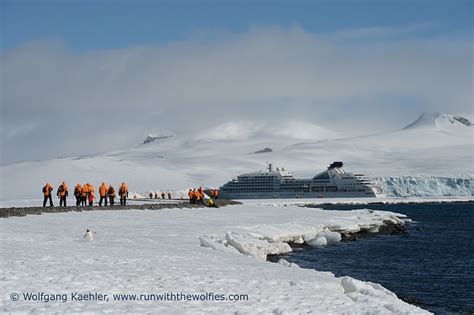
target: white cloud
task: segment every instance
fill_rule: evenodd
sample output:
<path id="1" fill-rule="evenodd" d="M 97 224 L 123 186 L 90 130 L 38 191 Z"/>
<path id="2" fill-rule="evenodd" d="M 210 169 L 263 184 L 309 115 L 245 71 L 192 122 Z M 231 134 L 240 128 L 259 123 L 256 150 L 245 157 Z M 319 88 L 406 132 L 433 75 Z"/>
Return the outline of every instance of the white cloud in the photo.
<path id="1" fill-rule="evenodd" d="M 218 41 L 191 39 L 163 45 L 81 53 L 75 53 L 57 42 L 40 41 L 27 44 L 2 55 L 2 163 L 38 158 L 103 151 L 142 141 L 141 137 L 151 130 L 164 128 L 178 133 L 225 121 L 282 119 L 288 118 L 316 122 L 336 130 L 390 128 L 403 121 L 408 122 L 420 111 L 472 112 L 472 52 L 469 40 L 432 39 L 428 40 L 412 39 L 364 42 L 359 45 L 353 39 L 349 45 L 340 40 L 342 33 L 322 36 L 294 27 L 290 29 L 272 28 L 254 28 L 243 34 L 220 33 Z M 369 33 L 383 36 L 383 29 L 375 28 Z M 345 32 L 352 37 L 361 30 Z M 23 131 L 16 130 L 22 125 L 26 126 Z M 408 27 L 402 34 L 411 33 Z M 395 31 L 388 28 L 387 33 L 391 34 Z"/>

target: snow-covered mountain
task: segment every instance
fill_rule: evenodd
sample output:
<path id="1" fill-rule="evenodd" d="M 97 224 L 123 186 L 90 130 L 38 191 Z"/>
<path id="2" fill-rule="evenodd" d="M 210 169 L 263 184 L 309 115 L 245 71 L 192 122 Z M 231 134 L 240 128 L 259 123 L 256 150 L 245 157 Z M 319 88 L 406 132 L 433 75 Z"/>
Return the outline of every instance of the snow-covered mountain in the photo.
<path id="1" fill-rule="evenodd" d="M 417 120 L 398 131 L 350 138 L 343 138 L 325 141 L 316 141 L 299 143 L 286 148 L 285 151 L 293 155 L 304 155 L 313 154 L 328 160 L 333 160 L 336 156 L 339 160 L 343 160 L 358 170 L 374 175 L 384 176 L 405 175 L 425 175 L 448 176 L 473 173 L 473 144 L 474 128 L 471 123 L 472 119 L 466 118 L 466 116 L 453 116 L 440 113 L 434 114 L 423 114 Z M 460 123 L 461 118 L 465 123 Z"/>
<path id="2" fill-rule="evenodd" d="M 449 133 L 453 133 L 462 135 L 466 133 L 466 127 L 473 127 L 473 120 L 462 116 L 453 115 L 449 115 L 441 113 L 423 113 L 417 120 L 403 128 L 404 130 L 415 129 L 431 129 L 440 130 Z"/>
<path id="3" fill-rule="evenodd" d="M 56 184 L 65 179 L 70 185 L 88 182 L 97 185 L 104 181 L 117 185 L 122 181 L 126 181 L 132 190 L 143 193 L 148 190 L 181 190 L 197 185 L 218 186 L 241 173 L 265 168 L 266 161 L 285 167 L 295 175 L 309 177 L 321 171 L 332 161 L 341 160 L 345 162 L 347 170 L 361 172 L 374 177 L 393 178 L 403 176 L 411 176 L 420 180 L 420 185 L 425 181 L 419 178 L 433 177 L 468 178 L 473 175 L 473 134 L 472 117 L 438 113 L 422 115 L 412 123 L 396 131 L 364 136 L 348 137 L 313 124 L 294 121 L 283 123 L 229 122 L 203 129 L 199 132 L 187 135 L 160 132 L 151 134 L 145 140 L 146 144 L 139 144 L 132 148 L 93 156 L 61 158 L 46 161 L 21 163 L 1 167 L 2 181 L 7 184 L 1 190 L 1 200 L 41 197 L 41 188 L 46 181 Z M 416 191 L 416 184 L 409 188 L 403 186 L 404 180 L 392 180 L 398 191 Z M 462 189 L 453 188 L 449 192 L 465 194 L 465 183 Z M 268 148 L 265 154 L 255 153 Z M 419 191 L 437 191 L 423 189 Z"/>

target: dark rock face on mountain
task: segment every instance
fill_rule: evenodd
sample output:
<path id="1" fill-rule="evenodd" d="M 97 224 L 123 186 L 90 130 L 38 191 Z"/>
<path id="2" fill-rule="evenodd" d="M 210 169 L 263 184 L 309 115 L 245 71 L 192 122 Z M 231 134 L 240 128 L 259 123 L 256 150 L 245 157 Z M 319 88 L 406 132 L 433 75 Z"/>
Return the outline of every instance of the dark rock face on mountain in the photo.
<path id="1" fill-rule="evenodd" d="M 255 154 L 268 153 L 273 152 L 273 150 L 272 149 L 267 147 L 268 148 L 265 148 L 261 150 L 254 152 Z"/>
<path id="2" fill-rule="evenodd" d="M 453 117 L 454 120 L 456 120 L 461 123 L 467 126 L 473 126 L 472 122 L 470 122 L 467 118 L 461 117 L 460 117 L 456 116 L 458 117 Z"/>
<path id="3" fill-rule="evenodd" d="M 175 134 L 167 133 L 158 133 L 156 134 L 149 134 L 145 140 L 144 140 L 143 144 L 148 144 L 157 141 L 173 137 L 174 135 Z"/>

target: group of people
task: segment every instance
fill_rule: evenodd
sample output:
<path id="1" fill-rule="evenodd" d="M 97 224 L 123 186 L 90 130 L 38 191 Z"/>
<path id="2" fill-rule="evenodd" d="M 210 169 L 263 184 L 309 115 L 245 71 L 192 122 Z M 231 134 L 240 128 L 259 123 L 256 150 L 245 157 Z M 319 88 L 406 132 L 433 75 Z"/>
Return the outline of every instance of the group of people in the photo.
<path id="1" fill-rule="evenodd" d="M 86 206 L 87 204 L 92 207 L 95 197 L 95 191 L 93 186 L 89 182 L 82 186 L 80 183 L 75 186 L 74 193 L 76 200 L 76 206 Z M 100 198 L 99 203 L 100 207 L 104 201 L 104 205 L 107 206 L 109 200 L 110 206 L 114 205 L 115 196 L 116 196 L 114 187 L 111 185 L 107 186 L 104 181 L 99 188 L 99 194 Z M 60 201 L 60 207 L 67 207 L 66 201 L 69 194 L 67 184 L 63 181 L 59 186 L 56 194 Z M 54 189 L 50 183 L 46 183 L 42 190 L 44 196 L 43 207 L 45 207 L 49 200 L 49 206 L 53 207 L 52 194 Z M 126 201 L 128 197 L 128 187 L 123 181 L 118 190 L 121 205 L 126 205 Z"/>
<path id="2" fill-rule="evenodd" d="M 215 200 L 219 198 L 219 190 L 217 189 L 211 189 L 210 192 L 210 196 L 212 199 L 216 199 Z"/>
<path id="3" fill-rule="evenodd" d="M 153 199 L 158 199 L 159 197 L 158 193 L 156 192 L 150 192 L 149 194 L 149 198 L 151 199 L 155 198 Z M 161 199 L 166 199 L 166 195 L 167 196 L 168 199 L 172 199 L 171 193 L 169 192 L 166 194 L 164 193 L 166 192 L 161 192 Z"/>
<path id="4" fill-rule="evenodd" d="M 76 206 L 93 206 L 95 198 L 95 188 L 88 182 L 82 186 L 79 182 L 74 189 L 74 195 L 76 199 Z M 191 204 L 204 204 L 210 207 L 217 207 L 215 202 L 219 197 L 219 189 L 210 189 L 208 193 L 209 197 L 207 200 L 207 204 L 205 204 L 205 193 L 203 188 L 199 187 L 199 188 L 189 189 L 188 196 Z M 112 207 L 115 203 L 116 192 L 112 185 L 107 186 L 103 181 L 98 190 L 100 199 L 99 200 L 99 206 L 110 204 Z M 67 207 L 67 198 L 69 194 L 68 186 L 65 181 L 62 181 L 57 190 L 56 194 L 60 201 L 60 207 Z M 44 196 L 43 207 L 46 207 L 49 200 L 49 206 L 53 207 L 52 195 L 54 190 L 52 185 L 48 181 L 45 185 L 42 190 Z M 118 190 L 118 194 L 120 197 L 120 205 L 125 206 L 128 198 L 128 187 L 123 181 Z M 165 199 L 165 198 L 172 199 L 170 191 L 166 195 L 163 191 L 160 198 Z M 148 197 L 158 199 L 158 193 L 150 192 Z"/>
<path id="5" fill-rule="evenodd" d="M 197 188 L 199 189 L 189 189 L 188 193 L 189 201 L 190 199 L 190 204 L 204 204 L 204 199 L 205 193 L 202 187 Z M 211 189 L 209 192 L 209 197 L 210 197 L 207 201 L 207 206 L 212 207 L 217 207 L 216 203 L 215 205 L 215 200 L 217 200 L 219 196 L 219 190 L 215 189 Z"/>
<path id="6" fill-rule="evenodd" d="M 199 204 L 203 202 L 204 198 L 204 191 L 202 187 L 200 187 L 197 189 L 193 188 L 195 189 L 190 188 L 188 192 L 188 196 L 190 201 L 190 204 Z"/>

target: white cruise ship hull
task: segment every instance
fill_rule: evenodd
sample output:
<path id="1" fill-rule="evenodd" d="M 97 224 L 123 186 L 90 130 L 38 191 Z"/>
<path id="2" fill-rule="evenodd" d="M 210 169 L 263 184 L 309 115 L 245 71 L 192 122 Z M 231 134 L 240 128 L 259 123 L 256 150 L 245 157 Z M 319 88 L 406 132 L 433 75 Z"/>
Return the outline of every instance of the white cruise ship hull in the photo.
<path id="1" fill-rule="evenodd" d="M 281 192 L 276 192 L 272 193 L 246 193 L 226 194 L 222 194 L 221 197 L 225 199 L 294 199 L 301 198 L 299 199 L 308 198 L 366 198 L 384 198 L 387 196 L 384 194 L 378 194 L 367 192 L 334 192 L 318 193 L 314 192 L 310 193 L 303 193 Z"/>

